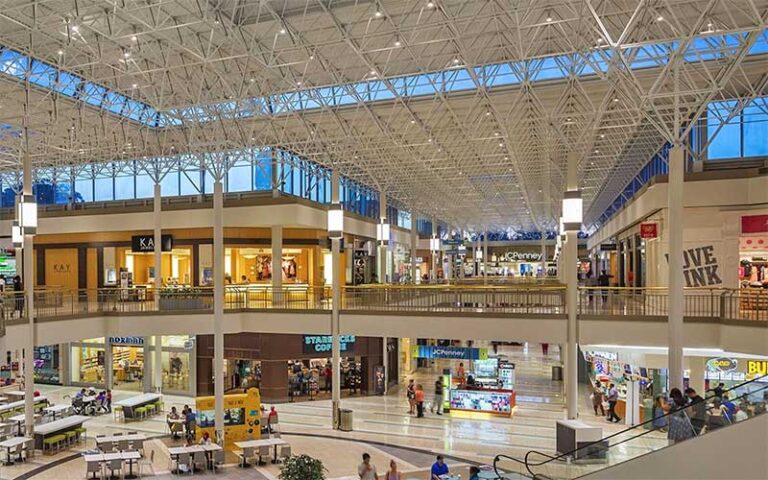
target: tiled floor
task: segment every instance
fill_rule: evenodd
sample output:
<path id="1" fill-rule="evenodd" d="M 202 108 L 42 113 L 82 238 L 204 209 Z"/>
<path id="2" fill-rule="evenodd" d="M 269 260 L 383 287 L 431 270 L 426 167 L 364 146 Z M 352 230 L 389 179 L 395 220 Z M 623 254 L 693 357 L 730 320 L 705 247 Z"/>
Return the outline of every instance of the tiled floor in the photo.
<path id="1" fill-rule="evenodd" d="M 354 432 L 342 432 L 331 429 L 331 406 L 328 400 L 277 405 L 280 415 L 280 428 L 295 454 L 305 453 L 322 460 L 328 471 L 328 478 L 336 480 L 356 479 L 356 467 L 363 452 L 370 453 L 379 472 L 384 472 L 391 459 L 395 459 L 407 478 L 427 479 L 429 466 L 438 452 L 449 456 L 449 464 L 466 479 L 468 463 L 490 464 L 499 453 L 521 458 L 531 449 L 554 455 L 555 435 L 555 421 L 564 417 L 561 383 L 550 381 L 551 367 L 559 363 L 559 351 L 552 345 L 548 357 L 542 357 L 540 345 L 529 348 L 505 346 L 503 351 L 516 366 L 517 375 L 518 407 L 513 418 L 470 416 L 453 414 L 440 416 L 428 414 L 423 419 L 408 415 L 408 404 L 402 391 L 395 391 L 384 397 L 358 397 L 343 399 L 343 407 L 352 409 L 355 415 Z M 3 480 L 16 478 L 50 463 L 62 460 L 61 464 L 35 474 L 34 479 L 47 480 L 85 478 L 85 463 L 79 458 L 64 461 L 73 451 L 52 456 L 38 455 L 26 464 L 0 468 L 0 476 Z M 110 415 L 102 415 L 86 423 L 89 438 L 99 433 L 133 430 L 141 431 L 151 436 L 162 436 L 167 432 L 163 416 L 128 424 L 115 422 Z M 649 436 L 622 444 L 612 452 L 611 463 L 666 445 L 666 439 Z M 277 478 L 279 467 L 270 465 L 243 470 L 234 465 L 234 457 L 228 457 L 229 465 L 217 477 Z M 169 475 L 168 439 L 149 441 L 146 449 L 155 451 L 155 473 L 162 478 Z M 583 420 L 603 426 L 606 435 L 624 428 L 593 416 L 584 392 L 581 408 Z M 55 387 L 42 385 L 37 388 L 56 402 L 76 390 L 71 387 Z M 438 363 L 433 368 L 420 370 L 414 377 L 420 383 L 431 386 L 443 365 Z M 559 463 L 551 473 L 575 475 L 595 466 L 566 466 Z M 166 396 L 166 407 L 193 403 L 191 398 Z M 114 391 L 114 400 L 134 396 L 135 392 Z M 511 471 L 524 471 L 519 464 L 506 463 Z M 94 448 L 94 442 L 90 439 L 78 451 Z"/>

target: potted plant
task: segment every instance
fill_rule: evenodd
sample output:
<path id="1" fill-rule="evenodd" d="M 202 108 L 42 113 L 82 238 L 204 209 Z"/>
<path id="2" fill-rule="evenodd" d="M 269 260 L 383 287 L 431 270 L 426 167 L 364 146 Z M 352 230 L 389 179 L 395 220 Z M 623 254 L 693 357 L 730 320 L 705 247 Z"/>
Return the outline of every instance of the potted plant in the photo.
<path id="1" fill-rule="evenodd" d="M 325 474 L 326 470 L 321 461 L 306 455 L 301 455 L 293 456 L 286 458 L 281 468 L 279 476 L 279 480 L 326 480 Z"/>

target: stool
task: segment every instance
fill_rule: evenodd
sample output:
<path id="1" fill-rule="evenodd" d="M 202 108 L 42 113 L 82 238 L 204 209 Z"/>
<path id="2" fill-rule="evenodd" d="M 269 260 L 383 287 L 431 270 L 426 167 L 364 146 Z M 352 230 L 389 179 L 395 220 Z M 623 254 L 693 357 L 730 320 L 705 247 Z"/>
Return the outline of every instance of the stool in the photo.
<path id="1" fill-rule="evenodd" d="M 43 439 L 43 454 L 47 451 L 50 453 L 54 448 L 55 445 L 57 451 L 60 447 L 61 442 L 66 440 L 66 435 L 57 434 L 59 435 L 54 435 L 47 437 Z"/>
<path id="2" fill-rule="evenodd" d="M 77 441 L 80 442 L 80 441 L 85 442 L 86 437 L 86 433 L 87 431 L 85 427 L 78 427 L 74 430 L 77 434 Z"/>
<path id="3" fill-rule="evenodd" d="M 157 412 L 161 414 L 164 410 L 164 403 L 163 401 L 159 401 L 154 404 Z"/>
<path id="4" fill-rule="evenodd" d="M 147 412 L 147 408 L 145 407 L 137 407 L 139 408 L 134 408 L 133 412 L 135 413 L 134 417 L 137 418 L 146 418 Z"/>
<path id="5" fill-rule="evenodd" d="M 125 421 L 123 406 L 119 405 L 115 405 L 112 407 L 113 413 L 113 418 L 117 421 Z"/>
<path id="6" fill-rule="evenodd" d="M 150 415 L 154 415 L 156 412 L 156 408 L 154 404 L 150 404 L 145 406 L 146 410 L 146 414 L 149 416 Z"/>
<path id="7" fill-rule="evenodd" d="M 67 445 L 71 446 L 72 444 L 76 443 L 78 434 L 75 430 L 70 430 L 72 431 L 66 431 L 64 434 L 66 438 L 66 441 Z"/>

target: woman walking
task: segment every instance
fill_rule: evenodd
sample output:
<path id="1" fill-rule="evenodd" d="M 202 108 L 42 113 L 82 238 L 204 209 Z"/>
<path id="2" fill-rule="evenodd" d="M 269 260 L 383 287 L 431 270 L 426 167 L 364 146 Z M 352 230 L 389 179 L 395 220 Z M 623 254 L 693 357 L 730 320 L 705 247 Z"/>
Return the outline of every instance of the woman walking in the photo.
<path id="1" fill-rule="evenodd" d="M 415 412 L 416 403 L 415 396 L 416 398 L 415 391 L 415 384 L 413 379 L 410 379 L 406 390 L 406 394 L 409 405 L 409 414 L 413 415 Z"/>
<path id="2" fill-rule="evenodd" d="M 605 416 L 605 410 L 603 406 L 604 395 L 603 393 L 602 386 L 599 381 L 596 381 L 593 388 L 593 392 L 591 396 L 594 412 L 597 417 L 598 413 L 598 408 L 599 408 L 601 416 Z"/>
<path id="3" fill-rule="evenodd" d="M 671 413 L 667 416 L 669 424 L 668 437 L 671 443 L 676 443 L 691 438 L 695 435 L 694 429 L 684 409 L 686 403 L 681 391 L 677 388 L 673 388 L 670 392 L 670 399 L 664 408 L 665 413 Z"/>

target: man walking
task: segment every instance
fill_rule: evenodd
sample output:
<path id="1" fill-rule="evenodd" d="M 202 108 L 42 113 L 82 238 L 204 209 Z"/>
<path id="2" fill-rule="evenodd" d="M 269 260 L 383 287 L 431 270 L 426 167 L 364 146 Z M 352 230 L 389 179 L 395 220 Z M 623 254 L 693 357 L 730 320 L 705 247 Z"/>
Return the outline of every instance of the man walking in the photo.
<path id="1" fill-rule="evenodd" d="M 435 381 L 434 394 L 434 402 L 430 410 L 432 412 L 436 411 L 436 415 L 442 415 L 443 392 L 444 390 L 443 382 L 441 377 L 437 377 L 439 378 Z"/>
<path id="2" fill-rule="evenodd" d="M 697 392 L 692 388 L 685 389 L 685 393 L 689 400 L 689 414 L 690 420 L 696 434 L 696 435 L 700 435 L 706 423 L 707 406 L 705 400 L 697 394 Z"/>
<path id="3" fill-rule="evenodd" d="M 358 473 L 360 480 L 378 480 L 379 478 L 375 467 L 372 463 L 371 465 L 370 456 L 368 453 L 363 453 L 362 457 L 363 461 L 358 468 Z"/>
<path id="4" fill-rule="evenodd" d="M 615 409 L 619 396 L 618 391 L 614 383 L 610 383 L 609 390 L 607 400 L 609 404 L 609 408 L 608 421 L 617 423 L 621 421 L 621 418 L 616 414 Z"/>

